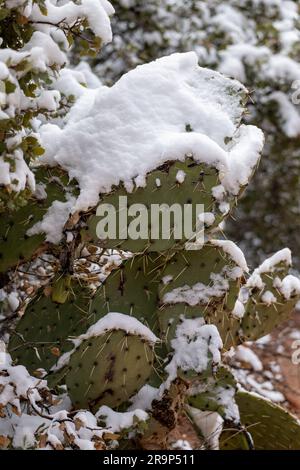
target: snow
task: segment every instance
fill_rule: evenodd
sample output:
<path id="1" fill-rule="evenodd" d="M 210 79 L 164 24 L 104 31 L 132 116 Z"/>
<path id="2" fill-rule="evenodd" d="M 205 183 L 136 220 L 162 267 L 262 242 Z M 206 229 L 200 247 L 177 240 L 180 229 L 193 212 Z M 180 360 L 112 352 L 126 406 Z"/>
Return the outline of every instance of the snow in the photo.
<path id="1" fill-rule="evenodd" d="M 34 197 L 39 200 L 43 200 L 47 198 L 46 185 L 41 183 L 37 184 L 36 186 L 34 194 Z"/>
<path id="2" fill-rule="evenodd" d="M 78 18 L 86 18 L 92 31 L 105 43 L 110 42 L 112 38 L 112 34 L 109 17 L 114 13 L 114 9 L 108 0 L 81 0 L 81 2 L 77 4 L 72 1 L 68 1 L 65 3 L 57 6 L 58 2 L 56 1 L 45 0 L 45 6 L 47 9 L 47 20 L 54 24 L 62 23 L 62 21 L 68 24 L 74 24 Z M 32 21 L 41 22 L 45 21 L 45 17 L 41 12 L 38 5 L 33 4 L 30 18 Z"/>
<path id="3" fill-rule="evenodd" d="M 10 292 L 7 298 L 9 306 L 12 312 L 16 311 L 19 306 L 20 301 L 19 300 L 17 292 Z"/>
<path id="4" fill-rule="evenodd" d="M 290 249 L 286 248 L 281 250 L 265 260 L 259 267 L 254 270 L 252 274 L 249 278 L 245 287 L 249 289 L 256 288 L 263 289 L 264 285 L 265 285 L 261 276 L 262 274 L 271 273 L 278 270 L 278 265 L 281 264 L 287 267 L 291 266 L 291 254 Z M 275 277 L 274 283 L 274 287 L 276 287 L 276 279 L 281 284 L 281 278 Z"/>
<path id="5" fill-rule="evenodd" d="M 211 243 L 216 246 L 221 247 L 224 252 L 228 254 L 231 258 L 244 272 L 248 273 L 249 271 L 245 257 L 241 249 L 233 242 L 229 240 L 211 240 Z"/>
<path id="6" fill-rule="evenodd" d="M 279 291 L 282 293 L 286 300 L 288 300 L 297 295 L 298 297 L 300 294 L 300 279 L 292 275 L 287 275 L 282 281 L 280 286 L 278 286 Z"/>
<path id="7" fill-rule="evenodd" d="M 218 405 L 222 411 L 220 411 L 225 420 L 232 421 L 239 424 L 239 410 L 235 400 L 236 387 L 228 385 L 224 386 L 218 385 L 213 376 L 206 381 L 201 380 L 193 383 L 188 392 L 189 396 L 194 396 L 200 394 L 205 393 L 210 396 L 214 403 Z"/>
<path id="8" fill-rule="evenodd" d="M 235 359 L 239 361 L 244 362 L 250 365 L 254 371 L 262 371 L 263 367 L 262 363 L 256 354 L 249 348 L 243 345 L 239 345 L 236 349 L 235 355 Z"/>
<path id="9" fill-rule="evenodd" d="M 261 274 L 269 272 L 273 272 L 277 267 L 278 264 L 282 263 L 288 267 L 291 266 L 292 262 L 291 252 L 289 248 L 284 248 L 265 260 L 254 272 L 255 273 Z"/>
<path id="10" fill-rule="evenodd" d="M 183 170 L 178 170 L 177 174 L 176 175 L 176 181 L 181 184 L 184 182 L 186 174 Z"/>
<path id="11" fill-rule="evenodd" d="M 171 343 L 174 352 L 171 360 L 165 368 L 168 375 L 167 381 L 163 384 L 162 390 L 169 387 L 172 382 L 177 376 L 177 370 L 180 369 L 184 371 L 192 370 L 198 373 L 205 371 L 208 367 L 210 363 L 214 366 L 219 364 L 221 360 L 221 355 L 220 350 L 224 347 L 218 331 L 214 325 L 203 325 L 203 318 L 196 319 L 183 319 L 181 323 L 177 327 L 175 336 Z"/>
<path id="12" fill-rule="evenodd" d="M 278 403 L 286 401 L 284 395 L 280 392 L 274 389 L 273 383 L 269 381 L 265 381 L 262 383 L 257 382 L 254 377 L 248 375 L 247 380 L 247 384 L 251 386 L 252 394 L 256 392 L 257 396 L 266 398 L 273 402 Z"/>
<path id="13" fill-rule="evenodd" d="M 13 437 L 12 442 L 13 448 L 20 449 L 29 449 L 36 444 L 36 432 L 39 428 L 41 429 L 47 425 L 47 420 L 43 419 L 38 416 L 34 416 L 23 413 L 22 414 L 21 418 L 13 414 L 10 419 L 9 426 L 8 421 L 4 419 L 0 419 L 0 435 L 11 436 Z"/>
<path id="14" fill-rule="evenodd" d="M 105 428 L 98 426 L 97 422 L 97 418 L 88 411 L 80 411 L 73 416 L 73 420 L 66 409 L 59 411 L 55 411 L 60 407 L 55 405 L 48 410 L 55 412 L 48 415 L 48 419 L 32 414 L 28 414 L 24 412 L 20 415 L 12 413 L 9 420 L 0 418 L 0 435 L 11 436 L 13 448 L 25 449 L 38 448 L 40 444 L 39 437 L 44 436 L 46 441 L 42 448 L 47 450 L 56 449 L 74 449 L 74 447 L 83 450 L 96 450 L 96 441 L 106 433 L 112 432 L 111 427 Z M 135 416 L 141 416 L 141 413 L 137 412 Z M 60 406 L 66 406 L 65 402 Z M 127 420 L 129 423 L 129 416 Z"/>
<path id="15" fill-rule="evenodd" d="M 70 215 L 72 208 L 75 203 L 75 197 L 69 196 L 66 202 L 54 201 L 46 213 L 42 220 L 38 222 L 32 227 L 27 231 L 27 235 L 31 236 L 37 234 L 46 233 L 46 241 L 53 243 L 59 243 L 63 235 L 64 226 L 68 219 Z"/>
<path id="16" fill-rule="evenodd" d="M 69 121 L 63 130 L 51 125 L 46 125 L 41 128 L 42 141 L 47 151 L 40 161 L 46 163 L 60 165 L 79 181 L 81 192 L 73 210 L 84 210 L 96 205 L 99 199 L 99 193 L 109 192 L 113 185 L 118 185 L 123 181 L 125 185 L 132 185 L 133 180 L 138 185 L 144 185 L 146 174 L 168 160 L 183 160 L 186 154 L 192 154 L 195 160 L 215 166 L 222 171 L 221 177 L 225 190 L 237 195 L 241 186 L 245 184 L 258 160 L 263 144 L 263 136 L 260 130 L 252 126 L 242 126 L 237 130 L 243 110 L 240 100 L 241 94 L 247 92 L 239 83 L 223 77 L 219 74 L 199 67 L 196 54 L 191 52 L 182 54 L 174 54 L 136 68 L 122 77 L 112 88 L 100 87 L 86 116 L 76 122 Z M 187 117 L 194 132 L 185 132 Z M 231 139 L 231 143 L 225 144 L 224 139 Z M 79 99 L 77 109 L 81 108 Z"/>
<path id="17" fill-rule="evenodd" d="M 181 439 L 178 440 L 172 444 L 172 448 L 178 450 L 193 450 L 189 442 L 185 440 Z"/>
<path id="18" fill-rule="evenodd" d="M 152 344 L 156 343 L 158 339 L 151 330 L 134 317 L 120 313 L 110 312 L 89 328 L 86 333 L 78 337 L 78 340 L 82 341 L 89 338 L 97 336 L 112 330 L 119 329 L 123 330 L 127 333 L 133 335 L 140 336 L 145 339 Z"/>
<path id="19" fill-rule="evenodd" d="M 244 318 L 243 317 L 245 313 L 245 307 L 243 303 L 240 299 L 237 299 L 236 301 L 233 309 L 232 312 L 233 317 L 234 317 L 238 319 Z"/>
<path id="20" fill-rule="evenodd" d="M 213 392 L 216 397 L 216 401 L 224 408 L 224 415 L 226 420 L 232 421 L 238 423 L 240 418 L 238 406 L 235 402 L 235 395 L 236 391 L 235 387 L 226 387 L 218 386 Z"/>
<path id="21" fill-rule="evenodd" d="M 6 358 L 0 365 L 0 407 L 6 407 L 9 405 L 14 406 L 18 413 L 21 414 L 21 401 L 27 399 L 29 393 L 32 401 L 37 402 L 41 401 L 41 396 L 38 390 L 46 387 L 46 381 L 30 376 L 25 367 L 21 365 L 15 366 L 11 365 L 11 360 L 10 356 L 6 354 Z"/>
<path id="22" fill-rule="evenodd" d="M 272 256 L 268 258 L 257 268 L 254 271 L 247 281 L 244 290 L 247 291 L 249 296 L 252 288 L 257 288 L 262 290 L 265 286 L 265 284 L 261 276 L 262 274 L 278 272 L 291 266 L 292 261 L 291 258 L 291 251 L 287 248 L 286 248 L 279 251 Z M 290 274 L 281 279 L 279 276 L 275 276 L 273 283 L 273 287 L 278 290 L 278 292 L 284 296 L 286 300 L 289 300 L 295 296 L 300 295 L 300 278 Z M 277 301 L 273 292 L 267 291 L 262 294 L 261 298 L 262 302 L 268 305 Z"/>
<path id="23" fill-rule="evenodd" d="M 211 212 L 205 212 L 198 215 L 198 220 L 203 223 L 207 226 L 209 226 L 213 225 L 215 221 L 215 217 L 213 213 Z"/>
<path id="24" fill-rule="evenodd" d="M 192 418 L 205 440 L 205 442 L 208 446 L 210 450 L 219 450 L 219 438 L 223 429 L 223 425 L 224 421 L 220 415 L 216 412 L 206 411 L 202 411 L 196 408 L 187 405 L 187 410 L 189 414 Z"/>
<path id="25" fill-rule="evenodd" d="M 300 340 L 300 331 L 296 330 L 292 331 L 289 335 L 290 338 L 296 340 Z"/>
<path id="26" fill-rule="evenodd" d="M 55 113 L 60 107 L 61 94 L 80 96 L 85 88 L 76 81 L 76 72 L 61 71 L 68 61 L 66 54 L 70 47 L 64 33 L 57 25 L 63 23 L 65 29 L 72 28 L 76 23 L 85 21 L 86 25 L 104 44 L 112 40 L 112 35 L 109 16 L 113 14 L 114 10 L 111 4 L 106 0 L 87 0 L 62 2 L 55 0 L 45 0 L 42 5 L 48 9 L 46 15 L 40 11 L 39 2 L 7 1 L 3 3 L 9 8 L 18 8 L 18 12 L 31 23 L 34 31 L 23 47 L 17 50 L 6 47 L 0 49 L 0 80 L 8 80 L 15 88 L 9 93 L 3 91 L 0 82 L 0 119 L 15 119 L 29 110 L 35 113 L 40 109 L 43 116 L 46 112 Z M 22 139 L 28 135 L 32 136 L 33 118 L 29 123 L 19 128 L 15 126 L 10 133 L 15 137 L 21 137 L 19 144 L 8 154 L 12 164 L 7 161 L 5 151 L 0 157 L 0 184 L 7 186 L 13 191 L 18 192 L 28 187 L 33 193 L 35 189 L 35 181 L 34 176 L 28 165 L 28 159 L 21 146 Z M 47 79 L 44 83 L 45 78 L 39 77 L 39 83 L 33 96 L 25 96 L 20 80 L 32 71 L 34 75 L 42 72 Z M 83 74 L 77 71 L 77 80 L 81 81 Z M 5 139 L 5 144 L 10 139 Z"/>
<path id="27" fill-rule="evenodd" d="M 87 62 L 83 61 L 80 61 L 76 67 L 74 67 L 73 71 L 78 72 L 80 72 L 84 78 L 84 82 L 88 88 L 89 90 L 98 88 L 102 85 L 100 80 L 93 72 L 90 66 Z"/>
<path id="28" fill-rule="evenodd" d="M 150 410 L 152 401 L 159 398 L 159 390 L 156 388 L 148 384 L 146 384 L 140 389 L 136 395 L 130 398 L 130 402 L 132 403 L 128 409 L 128 411 L 132 411 L 137 409 Z"/>
<path id="29" fill-rule="evenodd" d="M 278 103 L 280 116 L 281 120 L 281 124 L 284 132 L 287 136 L 291 138 L 297 138 L 300 134 L 300 115 L 288 96 L 281 91 L 277 91 L 268 96 L 267 99 L 270 101 L 274 100 Z"/>
<path id="30" fill-rule="evenodd" d="M 149 415 L 143 410 L 139 409 L 135 409 L 134 411 L 122 412 L 117 412 L 106 406 L 101 406 L 96 414 L 96 418 L 105 418 L 107 425 L 109 428 L 110 432 L 120 432 L 121 430 L 130 428 L 134 424 L 136 419 L 140 421 L 146 421 L 149 419 Z"/>
<path id="31" fill-rule="evenodd" d="M 277 299 L 271 291 L 265 291 L 261 297 L 261 301 L 269 306 L 273 303 L 276 303 Z"/>
<path id="32" fill-rule="evenodd" d="M 255 344 L 261 345 L 265 345 L 269 343 L 272 339 L 271 335 L 269 334 L 267 335 L 266 335 L 262 337 L 255 341 Z"/>
<path id="33" fill-rule="evenodd" d="M 262 277 L 262 275 L 278 273 L 278 276 L 274 276 L 273 284 L 273 288 L 287 300 L 300 295 L 300 279 L 293 275 L 289 274 L 282 279 L 279 274 L 291 266 L 291 254 L 290 249 L 286 248 L 279 251 L 272 256 L 268 258 L 257 268 L 253 272 L 248 279 L 245 285 L 241 287 L 239 294 L 232 313 L 237 318 L 242 318 L 244 314 L 247 303 L 252 294 L 252 289 L 259 289 L 261 292 L 260 301 L 264 304 L 268 306 L 280 301 L 272 291 L 268 290 L 263 291 L 266 285 Z"/>
<path id="34" fill-rule="evenodd" d="M 164 294 L 162 301 L 166 304 L 186 303 L 191 306 L 202 304 L 206 304 L 210 302 L 212 298 L 219 297 L 224 297 L 226 293 L 229 289 L 229 281 L 220 275 L 214 274 L 212 272 L 211 277 L 212 281 L 212 285 L 206 285 L 200 282 L 192 286 L 186 285 L 182 286 Z"/>
<path id="35" fill-rule="evenodd" d="M 248 267 L 244 256 L 242 252 L 232 241 L 226 240 L 210 240 L 209 243 L 214 246 L 218 246 L 223 251 L 229 255 L 233 262 L 237 264 L 237 265 L 233 267 L 225 266 L 220 273 L 216 273 L 212 272 L 210 275 L 210 281 L 208 285 L 199 282 L 191 286 L 187 284 L 184 285 L 167 292 L 163 295 L 162 302 L 166 304 L 186 303 L 186 304 L 191 306 L 208 304 L 212 298 L 222 298 L 227 294 L 230 288 L 230 280 L 237 280 L 242 277 L 244 272 L 248 272 Z M 242 300 L 238 300 L 235 305 L 232 314 L 240 319 L 245 311 Z M 161 279 L 165 285 L 170 283 L 172 280 L 172 276 L 166 276 Z M 202 221 L 207 220 L 206 217 L 202 217 Z"/>
<path id="36" fill-rule="evenodd" d="M 11 168 L 9 163 L 2 160 L 2 156 L 0 156 L 0 185 L 9 186 L 9 185 L 15 189 L 15 191 L 20 191 L 24 189 L 27 185 L 33 192 L 35 189 L 35 183 L 34 176 L 32 172 L 28 167 L 23 158 L 23 152 L 18 149 L 14 151 L 14 156 L 15 170 L 11 172 Z"/>

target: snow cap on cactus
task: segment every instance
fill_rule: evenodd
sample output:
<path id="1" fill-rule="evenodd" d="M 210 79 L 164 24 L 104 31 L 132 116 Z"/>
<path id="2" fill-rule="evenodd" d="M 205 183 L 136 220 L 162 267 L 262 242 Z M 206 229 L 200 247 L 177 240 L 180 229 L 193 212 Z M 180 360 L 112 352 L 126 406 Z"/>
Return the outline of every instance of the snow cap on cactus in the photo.
<path id="1" fill-rule="evenodd" d="M 113 185 L 118 186 L 122 181 L 130 192 L 134 183 L 138 186 L 144 186 L 146 174 L 170 160 L 183 160 L 187 154 L 191 154 L 196 161 L 212 165 L 221 171 L 224 190 L 236 195 L 242 186 L 246 185 L 251 174 L 258 161 L 264 140 L 262 132 L 254 126 L 239 126 L 248 92 L 239 82 L 224 77 L 218 73 L 199 67 L 196 54 L 191 52 L 183 54 L 174 54 L 137 68 L 123 76 L 112 88 L 100 87 L 84 117 L 76 122 L 70 121 L 63 130 L 53 125 L 46 125 L 41 129 L 43 143 L 47 151 L 41 160 L 48 163 L 61 166 L 68 171 L 70 176 L 78 180 L 81 192 L 73 210 L 84 210 L 96 205 L 99 199 L 99 194 L 109 192 Z M 80 112 L 80 99 L 77 105 Z"/>

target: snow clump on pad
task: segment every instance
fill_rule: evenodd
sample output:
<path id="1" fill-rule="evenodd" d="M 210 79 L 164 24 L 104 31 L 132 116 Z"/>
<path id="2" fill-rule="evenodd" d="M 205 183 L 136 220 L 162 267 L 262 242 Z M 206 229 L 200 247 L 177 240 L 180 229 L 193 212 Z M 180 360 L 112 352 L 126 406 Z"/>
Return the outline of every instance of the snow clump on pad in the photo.
<path id="1" fill-rule="evenodd" d="M 84 340 L 94 337 L 97 337 L 110 331 L 117 330 L 123 330 L 128 334 L 140 336 L 152 344 L 154 344 L 159 340 L 150 329 L 135 318 L 118 312 L 110 312 L 100 319 L 88 329 L 86 333 L 79 336 L 75 339 L 70 340 L 74 343 L 74 348 L 60 357 L 57 364 L 51 369 L 55 371 L 63 367 L 68 363 L 71 356 L 75 350 Z"/>
<path id="2" fill-rule="evenodd" d="M 164 389 L 169 387 L 178 374 L 178 369 L 185 371 L 193 370 L 198 373 L 204 372 L 209 366 L 213 367 L 219 364 L 221 360 L 221 351 L 223 344 L 217 328 L 213 325 L 207 325 L 202 318 L 192 319 L 181 318 L 182 322 L 177 326 L 175 338 L 170 342 L 174 352 L 172 359 L 165 369 L 168 375 L 167 381 L 161 385 L 161 394 Z"/>
<path id="3" fill-rule="evenodd" d="M 123 182 L 129 191 L 134 181 L 137 186 L 144 186 L 146 174 L 169 160 L 184 160 L 186 155 L 192 155 L 196 161 L 212 165 L 221 171 L 220 178 L 226 192 L 237 195 L 242 185 L 246 185 L 259 158 L 263 145 L 263 133 L 254 126 L 239 125 L 244 109 L 243 103 L 248 91 L 238 82 L 224 77 L 218 73 L 199 67 L 196 54 L 191 52 L 171 55 L 139 67 L 123 76 L 112 88 L 100 87 L 90 102 L 89 112 L 83 113 L 83 118 L 75 122 L 70 120 L 63 129 L 51 124 L 44 125 L 41 129 L 42 141 L 47 151 L 40 161 L 54 166 L 58 164 L 79 182 L 81 192 L 73 210 L 86 210 L 98 203 L 100 193 L 109 192 L 113 186 Z M 80 107 L 81 97 L 77 103 L 77 111 Z M 186 132 L 187 124 L 193 132 Z M 87 100 L 82 100 L 84 106 Z"/>

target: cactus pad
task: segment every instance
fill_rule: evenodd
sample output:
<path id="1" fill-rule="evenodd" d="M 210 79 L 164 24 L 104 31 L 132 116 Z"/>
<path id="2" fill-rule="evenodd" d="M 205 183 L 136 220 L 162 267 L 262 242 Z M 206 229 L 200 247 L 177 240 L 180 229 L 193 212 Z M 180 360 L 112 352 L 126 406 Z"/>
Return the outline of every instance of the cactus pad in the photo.
<path id="1" fill-rule="evenodd" d="M 76 337 L 86 330 L 94 321 L 94 316 L 90 314 L 90 305 L 91 291 L 87 288 L 73 281 L 69 289 L 69 294 L 64 303 L 59 303 L 54 301 L 51 295 L 45 295 L 44 289 L 40 289 L 37 295 L 28 305 L 25 313 L 17 325 L 16 331 L 11 337 L 9 344 L 9 350 L 12 358 L 21 364 L 26 366 L 32 374 L 36 369 L 42 368 L 48 371 L 57 361 L 61 354 L 72 349 L 72 343 L 68 341 L 68 337 Z M 57 296 L 54 284 L 52 291 Z M 58 282 L 61 288 L 61 278 Z"/>
<path id="2" fill-rule="evenodd" d="M 45 236 L 42 234 L 28 236 L 27 231 L 35 225 L 39 221 L 41 221 L 47 210 L 55 200 L 64 201 L 66 196 L 65 187 L 67 187 L 68 181 L 65 174 L 60 170 L 52 170 L 45 168 L 41 168 L 36 173 L 36 177 L 37 183 L 45 188 L 45 197 L 39 199 L 32 196 L 25 206 L 13 211 L 7 213 L 2 222 L 0 228 L 0 272 L 4 272 L 16 265 L 30 259 L 34 253 L 45 240 Z"/>
<path id="3" fill-rule="evenodd" d="M 168 342 L 174 335 L 176 326 L 181 316 L 188 318 L 203 317 L 206 323 L 211 323 L 216 325 L 222 338 L 225 348 L 238 343 L 240 319 L 233 316 L 232 312 L 243 280 L 243 273 L 231 257 L 219 247 L 209 243 L 200 250 L 176 253 L 166 267 L 159 291 L 161 306 L 158 311 L 159 321 L 162 334 Z"/>
<path id="4" fill-rule="evenodd" d="M 284 259 L 280 254 L 284 255 L 286 250 L 282 250 L 269 259 L 267 259 L 261 267 L 257 268 L 249 279 L 244 289 L 249 298 L 247 304 L 245 314 L 242 321 L 242 332 L 244 339 L 254 341 L 263 336 L 268 334 L 281 323 L 290 317 L 291 313 L 300 297 L 300 284 L 295 277 L 286 292 L 291 276 L 286 276 L 289 268 L 289 261 Z M 278 262 L 276 262 L 276 256 L 278 256 Z"/>
<path id="5" fill-rule="evenodd" d="M 254 446 L 256 450 L 300 450 L 300 424 L 298 420 L 281 407 L 261 397 L 245 392 L 238 392 L 236 396 L 236 401 L 240 410 L 241 422 L 253 438 Z M 224 431 L 221 437 L 220 448 L 226 450 L 241 449 L 242 445 L 240 433 L 235 429 Z"/>
<path id="6" fill-rule="evenodd" d="M 174 236 L 174 221 L 171 216 L 171 233 L 169 238 L 163 239 L 161 229 L 161 222 L 159 225 L 160 229 L 159 236 L 151 238 L 151 222 L 154 223 L 149 214 L 154 204 L 158 205 L 165 204 L 170 208 L 175 202 L 182 211 L 185 204 L 191 205 L 193 214 L 192 225 L 194 231 L 196 227 L 196 204 L 203 204 L 204 212 L 213 214 L 214 220 L 211 225 L 206 227 L 207 232 L 216 227 L 224 218 L 228 211 L 220 211 L 220 202 L 213 195 L 213 188 L 220 186 L 219 171 L 213 167 L 197 163 L 191 158 L 187 158 L 184 162 L 174 161 L 168 162 L 158 169 L 148 174 L 144 187 L 136 187 L 129 194 L 124 187 L 118 188 L 103 197 L 101 204 L 110 204 L 115 207 L 117 214 L 125 210 L 119 207 L 120 196 L 126 196 L 128 208 L 134 204 L 142 204 L 148 208 L 147 222 L 148 228 L 144 237 L 135 240 L 128 237 L 122 239 L 118 236 L 113 238 L 100 241 L 101 245 L 108 248 L 116 248 L 133 252 L 153 251 L 160 252 L 172 248 L 176 245 L 183 246 L 187 239 L 184 235 L 183 224 L 183 217 L 179 225 L 182 230 L 182 237 Z M 95 241 L 99 242 L 96 230 L 97 224 L 102 217 L 95 215 L 89 219 L 88 235 Z M 224 192 L 224 197 L 229 208 L 234 205 L 236 198 L 227 196 Z M 128 217 L 128 226 L 138 216 L 135 214 Z M 120 234 L 119 217 L 116 217 L 117 227 L 116 235 Z"/>
<path id="7" fill-rule="evenodd" d="M 223 366 L 218 369 L 215 377 L 202 378 L 200 383 L 195 383 L 191 390 L 190 395 L 187 399 L 189 405 L 202 411 L 207 411 L 218 412 L 225 420 L 238 421 L 239 415 L 237 406 L 235 404 L 235 397 L 237 384 L 235 379 L 232 374 L 227 368 Z M 197 388 L 199 392 L 197 394 Z M 228 398 L 230 395 L 230 401 Z"/>
<path id="8" fill-rule="evenodd" d="M 95 412 L 102 404 L 114 408 L 125 402 L 141 388 L 147 381 L 152 371 L 154 358 L 153 347 L 144 339 L 140 336 L 129 334 L 122 330 L 112 330 L 104 334 L 84 340 L 70 357 L 66 379 L 67 389 L 75 408 L 89 408 Z"/>
<path id="9" fill-rule="evenodd" d="M 117 269 L 112 272 L 99 289 L 91 305 L 91 312 L 95 312 L 98 319 L 100 314 L 105 314 L 111 311 L 120 311 L 123 313 L 129 314 L 137 318 L 143 323 L 150 327 L 153 331 L 157 331 L 158 325 L 156 311 L 158 300 L 158 286 L 161 278 L 161 274 L 165 267 L 168 258 L 151 252 L 150 254 L 136 255 L 132 258 L 127 260 Z"/>

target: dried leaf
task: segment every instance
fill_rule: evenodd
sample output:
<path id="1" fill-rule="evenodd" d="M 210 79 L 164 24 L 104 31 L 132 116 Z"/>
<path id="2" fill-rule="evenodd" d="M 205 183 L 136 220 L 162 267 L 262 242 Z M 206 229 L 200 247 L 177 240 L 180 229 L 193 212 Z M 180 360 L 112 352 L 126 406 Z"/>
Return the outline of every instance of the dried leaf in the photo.
<path id="1" fill-rule="evenodd" d="M 10 438 L 6 436 L 0 435 L 0 448 L 4 449 L 8 447 L 11 441 L 11 439 Z"/>
<path id="2" fill-rule="evenodd" d="M 76 431 L 78 431 L 82 426 L 83 428 L 83 423 L 79 418 L 75 418 L 74 421 Z"/>
<path id="3" fill-rule="evenodd" d="M 38 446 L 39 448 L 43 448 L 46 447 L 47 441 L 47 435 L 45 434 L 43 434 L 39 436 L 39 442 Z"/>
<path id="4" fill-rule="evenodd" d="M 53 355 L 57 357 L 59 357 L 61 354 L 61 352 L 59 348 L 57 347 L 52 347 L 50 350 Z"/>
<path id="5" fill-rule="evenodd" d="M 112 433 L 104 433 L 103 436 L 104 440 L 118 440 L 120 437 L 120 435 Z"/>
<path id="6" fill-rule="evenodd" d="M 20 412 L 19 408 L 14 405 L 11 405 L 11 411 L 18 416 L 21 416 L 21 412 Z"/>

